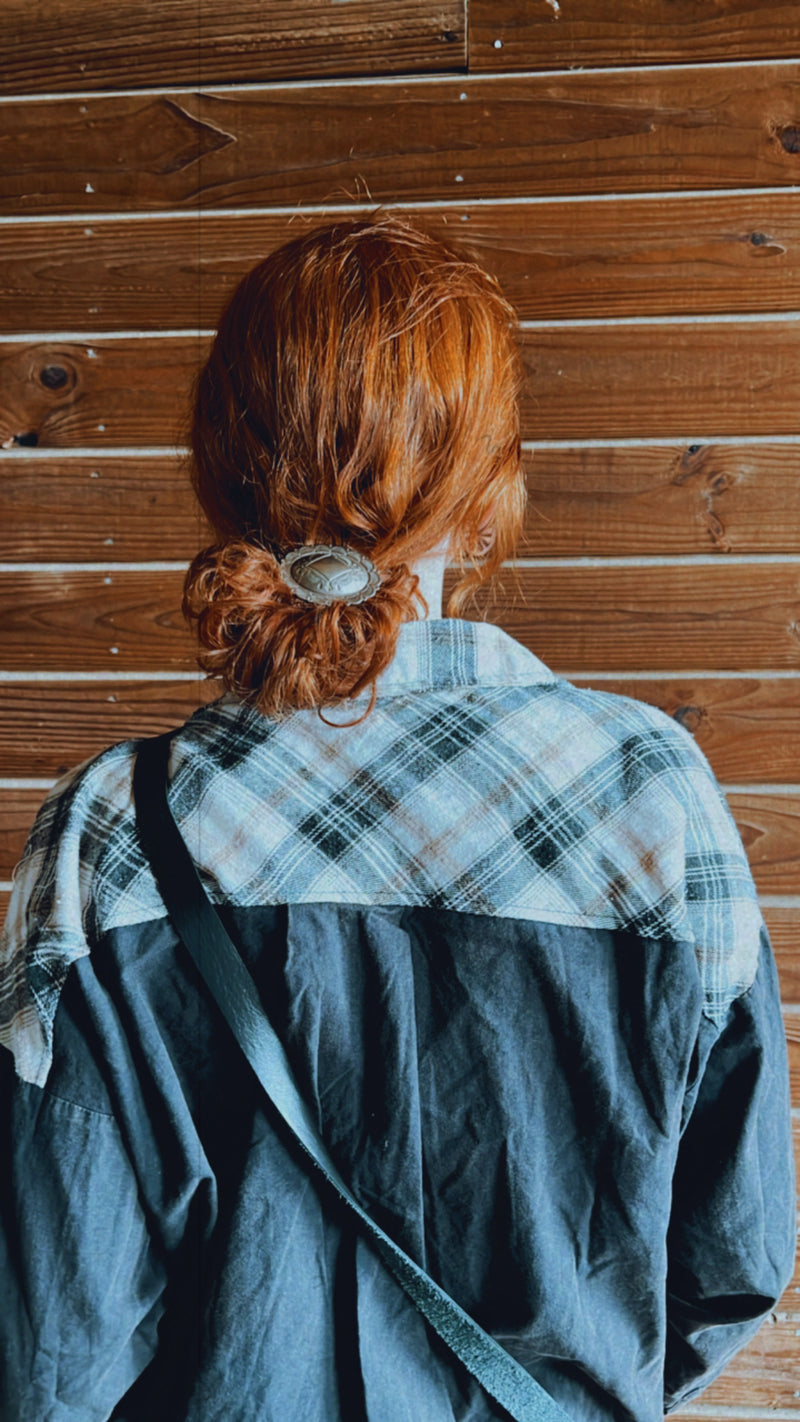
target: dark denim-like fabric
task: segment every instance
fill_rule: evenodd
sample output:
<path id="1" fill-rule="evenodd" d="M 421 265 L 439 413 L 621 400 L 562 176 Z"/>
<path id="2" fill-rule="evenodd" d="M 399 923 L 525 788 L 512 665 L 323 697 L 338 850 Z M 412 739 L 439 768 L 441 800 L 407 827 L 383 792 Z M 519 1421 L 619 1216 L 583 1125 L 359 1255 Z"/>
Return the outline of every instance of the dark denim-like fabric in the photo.
<path id="1" fill-rule="evenodd" d="M 261 987 L 263 1000 L 336 1162 L 373 1216 L 547 1387 L 576 1422 L 654 1422 L 709 1383 L 776 1301 L 792 1270 L 794 1217 L 785 1045 L 773 961 L 765 937 L 757 979 L 718 1026 L 705 1015 L 694 950 L 678 941 L 421 907 L 305 904 L 226 910 L 226 921 Z M 163 919 L 110 931 L 69 972 L 56 1015 L 53 1066 L 45 1089 L 15 1079 L 11 1057 L 2 1051 L 2 1422 L 145 1422 L 357 1422 L 360 1389 L 368 1422 L 484 1422 L 503 1415 L 447 1356 L 365 1243 L 352 1250 L 330 1201 L 318 1194 L 167 921 Z"/>

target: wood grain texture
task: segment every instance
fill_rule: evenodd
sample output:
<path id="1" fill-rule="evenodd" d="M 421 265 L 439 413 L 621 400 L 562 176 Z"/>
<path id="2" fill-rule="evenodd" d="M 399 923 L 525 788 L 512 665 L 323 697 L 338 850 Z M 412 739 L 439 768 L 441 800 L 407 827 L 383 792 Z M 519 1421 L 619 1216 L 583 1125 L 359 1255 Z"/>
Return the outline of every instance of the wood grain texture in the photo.
<path id="1" fill-rule="evenodd" d="M 728 194 L 605 201 L 467 205 L 463 209 L 407 207 L 404 216 L 467 252 L 496 276 L 522 319 L 793 311 L 800 309 L 800 212 L 793 192 L 741 196 Z M 158 329 L 215 326 L 223 305 L 240 276 L 281 243 L 342 214 L 218 214 L 202 212 L 136 221 L 8 224 L 0 229 L 0 325 L 5 332 Z"/>
<path id="2" fill-rule="evenodd" d="M 793 1275 L 790 1284 L 779 1305 L 779 1311 L 784 1311 L 795 1319 L 800 1327 L 800 1249 L 795 1255 Z M 792 1130 L 798 1197 L 798 1204 L 800 1204 L 800 1119 L 796 1115 L 792 1122 Z M 800 1226 L 798 1232 L 798 1244 L 800 1244 Z"/>
<path id="3" fill-rule="evenodd" d="M 189 395 L 192 378 L 208 352 L 209 340 L 188 336 L 174 339 L 122 340 L 95 342 L 45 342 L 0 344 L 0 445 L 37 444 L 55 448 L 155 444 L 175 447 L 187 442 Z"/>
<path id="4" fill-rule="evenodd" d="M 775 907 L 765 906 L 763 912 L 773 949 L 778 970 L 783 1001 L 796 1005 L 800 1003 L 800 907 Z M 800 1298 L 796 1306 L 800 1309 Z"/>
<path id="5" fill-rule="evenodd" d="M 661 326 L 604 326 L 548 328 L 525 332 L 523 345 L 526 379 L 522 397 L 522 423 L 527 438 L 558 438 L 689 437 L 696 432 L 730 436 L 794 434 L 800 430 L 800 408 L 793 392 L 800 377 L 800 328 L 796 322 L 692 324 L 688 322 Z"/>
<path id="6" fill-rule="evenodd" d="M 800 672 L 796 679 L 705 677 L 613 679 L 574 678 L 575 684 L 625 696 L 657 706 L 689 730 L 709 760 L 718 779 L 732 784 L 795 783 L 800 765 Z"/>
<path id="7" fill-rule="evenodd" d="M 527 557 L 631 555 L 800 553 L 800 446 L 790 445 L 714 445 L 548 449 L 525 455 L 529 502 L 519 554 Z M 0 457 L 0 562 L 92 560 L 117 561 L 190 558 L 209 537 L 190 490 L 188 463 L 180 458 L 110 457 L 95 459 L 46 457 L 21 449 Z"/>
<path id="8" fill-rule="evenodd" d="M 800 794 L 748 794 L 737 792 L 727 797 L 742 838 L 757 888 L 762 894 L 800 894 Z M 797 1019 L 798 1043 L 800 1048 L 800 1018 Z"/>
<path id="9" fill-rule="evenodd" d="M 800 328 L 796 322 L 776 322 L 563 327 L 524 331 L 522 345 L 526 377 L 521 399 L 524 439 L 580 439 L 667 438 L 688 443 L 715 438 L 800 434 L 800 403 L 795 396 L 800 377 Z M 171 446 L 185 442 L 191 381 L 209 346 L 204 337 L 151 337 L 144 339 L 98 339 L 91 343 L 45 341 L 0 343 L 0 446 L 34 442 L 47 448 L 137 445 Z"/>
<path id="10" fill-rule="evenodd" d="M 800 552 L 800 445 L 735 445 L 686 443 L 672 447 L 544 449 L 525 456 L 529 498 L 525 533 L 519 552 L 527 556 L 586 556 L 663 555 L 717 552 L 724 554 Z"/>
<path id="11" fill-rule="evenodd" d="M 496 275 L 523 319 L 597 318 L 670 314 L 701 314 L 797 310 L 800 279 L 800 215 L 793 193 L 741 195 L 723 194 L 706 197 L 678 195 L 649 199 L 476 206 L 446 215 L 446 237 L 468 244 L 480 262 Z"/>
<path id="12" fill-rule="evenodd" d="M 549 0 L 469 0 L 469 68 L 474 72 L 649 64 L 692 63 L 778 57 L 797 53 L 800 42 L 800 18 L 795 4 L 770 4 L 763 0 L 710 0 L 699 6 L 692 0 L 572 0 Z"/>
<path id="13" fill-rule="evenodd" d="M 91 460 L 26 458 L 23 452 L 0 459 L 0 562 L 188 560 L 211 536 L 193 499 L 187 467 L 181 459 L 131 458 Z"/>
<path id="14" fill-rule="evenodd" d="M 766 65 L 631 72 L 622 90 L 618 74 L 590 72 L 495 79 L 466 78 L 408 83 L 291 86 L 195 93 L 91 96 L 4 105 L 8 154 L 0 172 L 0 205 L 5 213 L 68 214 L 331 202 L 362 192 L 375 202 L 534 196 L 796 185 L 800 171 L 800 132 L 796 100 L 799 67 Z"/>
<path id="15" fill-rule="evenodd" d="M 727 671 L 792 668 L 800 667 L 800 567 L 789 564 L 755 565 L 745 568 L 717 565 L 504 569 L 487 591 L 481 590 L 473 617 L 483 612 L 555 669 L 575 675 L 604 670 L 669 672 L 680 667 Z M 445 575 L 445 603 L 455 576 Z"/>
<path id="16" fill-rule="evenodd" d="M 0 93 L 14 94 L 107 88 L 136 89 L 151 85 L 237 83 L 328 75 L 349 75 L 460 69 L 466 62 L 464 0 L 398 0 L 389 7 L 377 0 L 292 0 L 290 7 L 280 0 L 237 0 L 235 8 L 221 0 L 203 0 L 202 7 L 179 0 L 80 0 L 49 0 L 45 24 L 41 7 L 26 0 L 4 0 L 4 26 L 13 39 L 4 68 Z"/>
<path id="17" fill-rule="evenodd" d="M 201 702 L 220 694 L 219 684 L 199 678 L 196 682 L 127 681 L 77 682 L 0 682 L 0 777 L 54 777 L 115 741 L 132 736 L 152 734 L 182 722 Z M 626 695 L 660 707 L 691 731 L 721 781 L 736 784 L 794 783 L 800 763 L 800 674 L 797 680 L 745 678 L 702 678 L 595 681 L 596 690 Z M 800 972 L 800 908 L 791 920 L 798 930 L 794 942 Z M 593 686 L 591 679 L 575 678 L 576 685 Z"/>
<path id="18" fill-rule="evenodd" d="M 39 572 L 0 576 L 0 622 L 4 627 L 4 661 L 6 669 L 122 671 L 126 670 L 194 670 L 193 646 L 180 609 L 183 578 L 182 572 L 105 572 L 68 570 L 62 573 Z"/>
<path id="19" fill-rule="evenodd" d="M 28 789 L 0 789 L 0 880 L 9 881 L 12 877 L 13 872 L 23 853 L 30 829 L 46 793 L 44 790 Z"/>
<path id="20" fill-rule="evenodd" d="M 126 681 L 31 683 L 0 682 L 0 777 L 40 778 L 57 777 L 114 743 L 128 738 L 152 736 L 180 725 L 200 706 L 222 694 L 221 683 L 207 681 L 199 671 L 194 681 Z"/>
<path id="21" fill-rule="evenodd" d="M 784 1012 L 783 1018 L 788 1050 L 791 1087 L 791 1101 L 794 1108 L 800 1107 L 800 1014 Z"/>
<path id="22" fill-rule="evenodd" d="M 751 566 L 744 577 L 742 567 L 718 565 L 603 568 L 506 569 L 476 603 L 470 615 L 499 623 L 552 667 L 576 675 L 609 669 L 623 674 L 647 665 L 656 673 L 683 666 L 729 671 L 800 667 L 800 567 L 789 564 Z M 83 571 L 66 568 L 62 571 L 5 573 L 0 576 L 0 624 L 3 628 L 5 669 L 121 671 L 192 670 L 192 646 L 180 614 L 182 571 Z M 456 575 L 446 574 L 444 606 Z"/>

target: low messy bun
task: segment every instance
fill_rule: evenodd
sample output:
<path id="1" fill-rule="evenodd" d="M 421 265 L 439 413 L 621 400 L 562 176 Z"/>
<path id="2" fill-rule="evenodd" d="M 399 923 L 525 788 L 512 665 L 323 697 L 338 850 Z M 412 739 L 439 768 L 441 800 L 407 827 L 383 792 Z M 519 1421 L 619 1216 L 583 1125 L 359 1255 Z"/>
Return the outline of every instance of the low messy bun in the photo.
<path id="1" fill-rule="evenodd" d="M 221 677 L 227 688 L 257 705 L 264 714 L 279 718 L 296 709 L 329 707 L 356 695 L 372 682 L 372 695 L 365 716 L 371 711 L 375 697 L 374 680 L 391 661 L 400 624 L 408 619 L 415 595 L 424 603 L 417 579 L 405 566 L 384 573 L 379 590 L 363 603 L 333 602 L 326 607 L 303 601 L 295 595 L 279 573 L 279 560 L 268 550 L 240 540 L 204 549 L 192 563 L 186 586 L 183 610 L 196 621 L 200 645 L 199 664 L 209 675 Z"/>
<path id="2" fill-rule="evenodd" d="M 514 339 L 514 314 L 493 280 L 476 264 L 397 218 L 346 221 L 302 235 L 272 253 L 241 281 L 224 311 L 210 355 L 196 382 L 191 442 L 193 484 L 215 539 L 192 563 L 185 584 L 184 611 L 198 629 L 200 667 L 270 716 L 332 706 L 372 685 L 393 658 L 401 625 L 429 612 L 412 569 L 422 557 L 449 546 L 461 576 L 447 603 L 447 616 L 458 616 L 471 594 L 513 553 L 522 528 L 525 505 L 517 401 L 521 370 Z M 318 605 L 302 601 L 280 576 L 279 561 L 294 548 L 321 544 L 352 549 L 371 560 L 381 575 L 380 586 L 364 602 Z"/>

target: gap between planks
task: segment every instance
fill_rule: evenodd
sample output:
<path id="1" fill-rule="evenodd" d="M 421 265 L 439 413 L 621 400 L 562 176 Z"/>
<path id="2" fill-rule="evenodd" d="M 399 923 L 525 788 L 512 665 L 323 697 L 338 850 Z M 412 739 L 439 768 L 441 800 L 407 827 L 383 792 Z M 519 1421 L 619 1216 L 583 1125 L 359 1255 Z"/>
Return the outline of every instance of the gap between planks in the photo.
<path id="1" fill-rule="evenodd" d="M 800 434 L 699 435 L 696 431 L 682 438 L 675 436 L 646 436 L 591 439 L 586 438 L 529 440 L 521 441 L 522 451 L 532 453 L 542 450 L 649 448 L 682 448 L 684 444 L 694 443 L 718 446 L 766 446 L 770 445 L 791 446 L 800 445 Z M 134 458 L 187 458 L 191 452 L 186 446 L 80 446 L 17 448 L 0 447 L 0 459 L 25 461 L 40 460 L 88 459 L 92 460 Z"/>
<path id="2" fill-rule="evenodd" d="M 771 669 L 739 670 L 694 668 L 690 669 L 607 671 L 595 671 L 583 669 L 560 671 L 559 676 L 565 680 L 594 681 L 662 681 L 700 679 L 711 679 L 796 680 L 800 675 L 800 671 L 792 669 Z M 0 669 L 0 682 L 8 683 L 78 681 L 89 682 L 162 681 L 180 681 L 187 682 L 205 680 L 201 672 L 195 671 L 168 670 L 118 671 L 110 668 L 106 671 L 84 671 L 34 670 L 25 668 L 13 670 Z"/>
<path id="3" fill-rule="evenodd" d="M 136 671 L 54 671 L 26 670 L 16 671 L 0 670 L 0 682 L 46 683 L 53 682 L 107 682 L 114 683 L 137 682 L 199 682 L 205 679 L 200 671 L 161 670 L 140 672 Z"/>
<path id="4" fill-rule="evenodd" d="M 729 1406 L 707 1406 L 686 1404 L 684 1409 L 677 1410 L 672 1416 L 679 1418 L 685 1418 L 687 1422 L 693 1422 L 693 1419 L 708 1419 L 712 1422 L 727 1422 L 727 1418 L 734 1422 L 739 1422 L 739 1419 L 755 1422 L 773 1422 L 773 1418 L 780 1422 L 798 1422 L 798 1409 L 772 1409 Z"/>
<path id="5" fill-rule="evenodd" d="M 525 331 L 585 328 L 628 327 L 682 325 L 773 324 L 788 324 L 800 322 L 800 311 L 727 313 L 690 315 L 657 314 L 646 316 L 571 318 L 556 318 L 544 320 L 520 320 L 518 329 Z M 4 345 L 23 344 L 52 344 L 143 340 L 156 342 L 171 339 L 212 339 L 216 333 L 214 328 L 163 328 L 155 331 L 136 329 L 131 330 L 28 332 L 3 334 L 2 341 Z"/>
<path id="6" fill-rule="evenodd" d="M 779 56 L 774 58 L 743 59 L 600 67 L 578 65 L 561 69 L 490 71 L 470 74 L 465 70 L 427 71 L 423 74 L 347 76 L 334 76 L 312 79 L 304 78 L 271 82 L 260 81 L 151 86 L 133 90 L 120 88 L 56 91 L 45 93 L 0 95 L 0 105 L 43 103 L 53 101 L 141 97 L 165 95 L 224 95 L 229 93 L 268 92 L 333 88 L 397 87 L 400 82 L 405 86 L 421 86 L 448 82 L 460 86 L 537 78 L 554 79 L 586 75 L 588 79 L 605 74 L 625 75 L 698 70 L 702 72 L 737 69 L 800 67 L 800 58 Z"/>
<path id="7" fill-rule="evenodd" d="M 542 194 L 526 196 L 470 197 L 468 201 L 443 198 L 375 203 L 309 203 L 293 206 L 280 205 L 239 208 L 164 209 L 143 211 L 91 213 L 58 213 L 45 217 L 39 214 L 0 215 L 0 225 L 38 225 L 50 227 L 55 224 L 99 225 L 120 222 L 149 222 L 166 218 L 198 221 L 222 218 L 298 216 L 341 214 L 356 216 L 368 215 L 376 210 L 405 212 L 410 208 L 434 212 L 440 210 L 461 211 L 499 206 L 509 207 L 548 204 L 643 201 L 649 199 L 672 202 L 686 199 L 773 196 L 781 196 L 798 189 L 792 185 L 744 188 L 680 189 L 608 193 Z"/>
<path id="8" fill-rule="evenodd" d="M 800 553 L 709 554 L 695 553 L 691 554 L 659 555 L 557 556 L 528 557 L 524 556 L 505 562 L 498 571 L 533 570 L 544 568 L 597 568 L 602 569 L 706 566 L 711 567 L 727 566 L 746 567 L 758 565 L 800 565 Z M 185 570 L 191 559 L 181 560 L 149 560 L 108 562 L 102 561 L 33 561 L 0 563 L 0 574 L 33 573 L 63 575 L 78 572 L 116 573 L 131 572 L 168 572 Z M 449 569 L 456 569 L 458 564 L 447 564 Z"/>

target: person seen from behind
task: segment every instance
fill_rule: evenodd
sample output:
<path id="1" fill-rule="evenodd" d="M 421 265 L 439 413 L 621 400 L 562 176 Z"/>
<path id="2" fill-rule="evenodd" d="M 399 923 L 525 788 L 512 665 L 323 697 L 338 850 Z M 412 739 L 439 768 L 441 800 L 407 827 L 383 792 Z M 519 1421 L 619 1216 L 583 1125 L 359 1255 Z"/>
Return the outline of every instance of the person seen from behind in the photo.
<path id="1" fill-rule="evenodd" d="M 518 408 L 521 373 L 513 312 L 492 278 L 467 257 L 403 221 L 389 216 L 341 221 L 297 236 L 257 265 L 234 290 L 196 387 L 192 435 L 193 484 L 212 536 L 187 573 L 184 608 L 198 635 L 200 666 L 223 690 L 169 737 L 168 805 L 214 909 L 254 980 L 260 1014 L 276 1032 L 315 1132 L 360 1208 L 474 1323 L 500 1376 L 506 1359 L 521 1402 L 515 1412 L 435 1330 L 370 1237 L 308 1162 L 259 1082 L 176 926 L 168 880 L 147 850 L 136 740 L 116 745 L 63 778 L 42 805 L 16 876 L 0 965 L 3 1127 L 0 1175 L 0 1415 L 12 1422 L 482 1422 L 516 1415 L 588 1422 L 654 1422 L 700 1394 L 753 1335 L 792 1275 L 794 1204 L 787 1061 L 774 963 L 741 840 L 708 763 L 686 729 L 646 703 L 571 686 L 498 625 L 466 615 L 471 598 L 514 558 L 526 516 Z M 456 576 L 442 611 L 446 567 Z"/>

